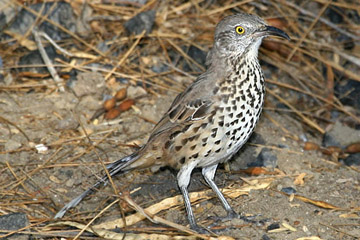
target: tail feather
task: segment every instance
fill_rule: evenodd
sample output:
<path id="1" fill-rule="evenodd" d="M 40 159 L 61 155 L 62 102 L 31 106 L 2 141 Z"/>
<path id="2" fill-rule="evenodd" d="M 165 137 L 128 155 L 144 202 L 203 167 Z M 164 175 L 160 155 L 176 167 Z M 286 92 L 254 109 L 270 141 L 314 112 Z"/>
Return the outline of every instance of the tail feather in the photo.
<path id="1" fill-rule="evenodd" d="M 107 175 L 105 175 L 92 186 L 86 190 L 78 196 L 65 205 L 54 217 L 55 219 L 58 218 L 62 218 L 64 215 L 69 209 L 74 207 L 82 201 L 86 196 L 92 192 L 101 184 L 105 185 L 104 186 L 108 183 L 109 179 L 108 179 Z M 139 156 L 138 151 L 134 153 L 129 155 L 114 162 L 107 165 L 106 167 L 109 173 L 110 177 L 112 177 L 118 174 L 128 172 L 125 168 L 135 161 L 139 158 Z"/>

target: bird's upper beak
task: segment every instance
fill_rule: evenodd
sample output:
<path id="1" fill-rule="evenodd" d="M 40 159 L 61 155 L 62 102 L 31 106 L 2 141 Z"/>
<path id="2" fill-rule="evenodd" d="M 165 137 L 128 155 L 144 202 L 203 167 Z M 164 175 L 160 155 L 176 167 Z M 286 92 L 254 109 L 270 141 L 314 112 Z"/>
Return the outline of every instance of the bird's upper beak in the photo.
<path id="1" fill-rule="evenodd" d="M 272 26 L 264 26 L 263 28 L 259 29 L 256 33 L 260 35 L 258 36 L 270 36 L 270 35 L 274 36 L 278 36 L 284 38 L 288 40 L 290 40 L 290 38 L 287 33 L 286 33 L 280 29 Z"/>

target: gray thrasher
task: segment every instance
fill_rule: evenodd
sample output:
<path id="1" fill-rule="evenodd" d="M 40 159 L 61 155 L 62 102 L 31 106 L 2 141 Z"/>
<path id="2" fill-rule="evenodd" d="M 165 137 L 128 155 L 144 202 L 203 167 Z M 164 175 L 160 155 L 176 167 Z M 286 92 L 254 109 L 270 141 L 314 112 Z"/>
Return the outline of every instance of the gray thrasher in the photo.
<path id="1" fill-rule="evenodd" d="M 266 25 L 262 18 L 249 14 L 242 13 L 226 17 L 217 25 L 214 38 L 214 44 L 207 57 L 207 70 L 202 74 L 183 92 L 177 96 L 168 110 L 152 131 L 147 143 L 135 152 L 112 163 L 107 166 L 110 176 L 121 174 L 132 170 L 158 166 L 169 166 L 178 170 L 177 179 L 178 185 L 182 193 L 190 227 L 195 230 L 200 230 L 196 223 L 190 202 L 187 188 L 194 168 L 202 168 L 202 173 L 206 181 L 219 198 L 229 217 L 238 217 L 214 182 L 214 177 L 218 164 L 229 160 L 246 142 L 253 131 L 261 113 L 265 95 L 264 77 L 258 59 L 258 50 L 263 38 L 272 35 L 288 39 L 288 35 L 280 29 Z M 108 180 L 105 175 L 101 180 L 66 205 L 56 214 L 55 218 L 61 218 L 68 209 L 74 207 L 88 194 L 101 184 L 106 184 Z"/>

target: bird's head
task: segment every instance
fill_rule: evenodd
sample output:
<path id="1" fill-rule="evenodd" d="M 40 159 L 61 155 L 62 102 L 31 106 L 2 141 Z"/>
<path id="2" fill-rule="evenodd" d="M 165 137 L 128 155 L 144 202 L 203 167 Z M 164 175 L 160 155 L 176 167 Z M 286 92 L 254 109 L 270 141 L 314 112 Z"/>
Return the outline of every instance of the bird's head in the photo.
<path id="1" fill-rule="evenodd" d="M 275 27 L 269 26 L 259 17 L 254 15 L 244 13 L 240 13 L 235 15 L 229 16 L 220 21 L 215 30 L 214 43 L 214 50 L 221 56 L 239 56 L 246 52 L 252 55 L 257 56 L 258 49 L 260 45 L 263 38 L 269 36 L 278 36 L 286 39 L 290 39 L 288 35 L 283 31 Z"/>

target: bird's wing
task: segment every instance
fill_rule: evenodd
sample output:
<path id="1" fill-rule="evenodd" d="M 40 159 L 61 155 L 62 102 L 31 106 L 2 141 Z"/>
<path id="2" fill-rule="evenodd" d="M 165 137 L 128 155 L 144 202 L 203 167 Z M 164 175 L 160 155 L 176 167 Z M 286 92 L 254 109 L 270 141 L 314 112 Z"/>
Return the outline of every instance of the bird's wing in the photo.
<path id="1" fill-rule="evenodd" d="M 182 93 L 177 96 L 173 102 L 169 109 L 155 127 L 152 132 L 151 136 L 155 136 L 164 131 L 175 127 L 181 125 L 191 122 L 198 121 L 203 119 L 207 116 L 211 114 L 211 110 L 214 102 L 214 96 L 211 85 L 214 83 L 208 79 L 208 74 L 203 74 L 192 84 Z"/>

